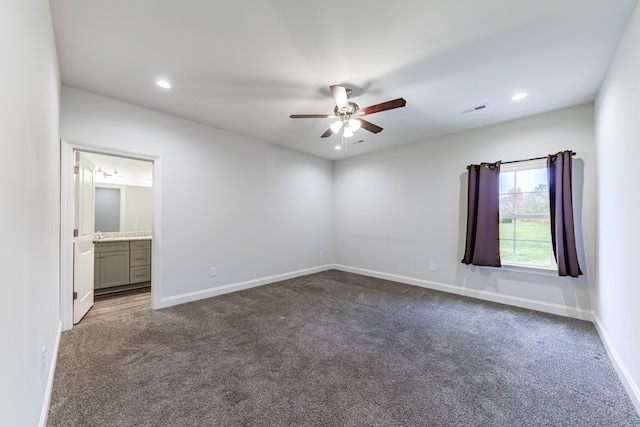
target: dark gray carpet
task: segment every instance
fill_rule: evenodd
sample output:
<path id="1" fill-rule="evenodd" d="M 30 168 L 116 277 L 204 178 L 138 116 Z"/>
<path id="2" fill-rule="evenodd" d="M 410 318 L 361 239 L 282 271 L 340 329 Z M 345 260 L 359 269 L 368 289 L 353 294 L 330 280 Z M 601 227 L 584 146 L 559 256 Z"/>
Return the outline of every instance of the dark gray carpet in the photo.
<path id="1" fill-rule="evenodd" d="M 593 324 L 337 271 L 329 271 L 175 307 L 77 326 L 62 334 L 48 426 L 519 426 L 640 426 L 640 419 L 611 365 Z"/>

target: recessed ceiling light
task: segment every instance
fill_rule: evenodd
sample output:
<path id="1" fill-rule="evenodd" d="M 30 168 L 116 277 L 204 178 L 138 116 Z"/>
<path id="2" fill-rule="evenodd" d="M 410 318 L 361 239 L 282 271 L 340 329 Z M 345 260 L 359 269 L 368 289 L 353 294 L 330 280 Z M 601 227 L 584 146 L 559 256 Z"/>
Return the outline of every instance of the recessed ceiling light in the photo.
<path id="1" fill-rule="evenodd" d="M 516 93 L 511 99 L 514 101 L 516 101 L 524 99 L 527 95 L 526 93 Z"/>
<path id="2" fill-rule="evenodd" d="M 164 80 L 160 80 L 156 81 L 157 86 L 158 86 L 165 89 L 169 89 L 171 88 L 171 84 L 168 81 Z"/>
<path id="3" fill-rule="evenodd" d="M 338 145 L 334 146 L 334 149 L 337 150 L 341 150 L 342 148 L 342 146 L 341 145 Z"/>

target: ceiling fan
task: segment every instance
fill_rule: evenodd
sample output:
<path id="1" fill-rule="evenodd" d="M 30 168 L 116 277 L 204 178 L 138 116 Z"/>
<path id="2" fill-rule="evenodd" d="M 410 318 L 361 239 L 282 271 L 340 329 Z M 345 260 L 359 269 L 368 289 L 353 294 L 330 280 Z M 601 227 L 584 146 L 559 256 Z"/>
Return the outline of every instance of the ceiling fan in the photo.
<path id="1" fill-rule="evenodd" d="M 392 109 L 403 107 L 406 105 L 406 99 L 400 98 L 363 108 L 360 108 L 356 103 L 349 101 L 352 90 L 340 85 L 330 85 L 332 95 L 336 103 L 333 114 L 294 114 L 290 116 L 292 119 L 301 118 L 337 118 L 338 120 L 330 125 L 329 129 L 321 135 L 322 139 L 328 137 L 335 133 L 341 133 L 342 137 L 342 146 L 346 148 L 344 138 L 352 136 L 354 132 L 361 128 L 365 129 L 375 134 L 381 132 L 383 128 L 361 118 L 363 116 Z"/>

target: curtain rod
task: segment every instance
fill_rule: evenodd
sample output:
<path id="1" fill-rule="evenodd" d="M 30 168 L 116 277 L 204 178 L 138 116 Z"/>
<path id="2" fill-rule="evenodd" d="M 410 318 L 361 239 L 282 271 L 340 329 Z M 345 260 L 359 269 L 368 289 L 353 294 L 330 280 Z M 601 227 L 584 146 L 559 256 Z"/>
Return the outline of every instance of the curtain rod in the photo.
<path id="1" fill-rule="evenodd" d="M 548 156 L 542 156 L 544 157 L 540 157 L 525 159 L 516 160 L 508 161 L 502 161 L 499 163 L 503 164 L 506 164 L 522 162 L 529 161 L 548 159 Z M 474 165 L 468 165 L 466 169 L 469 169 L 474 166 Z M 572 151 L 572 156 L 576 156 L 576 152 Z M 496 161 L 495 163 L 491 163 L 490 165 L 495 165 Z M 476 166 L 478 166 L 479 165 L 475 165 Z"/>
<path id="2" fill-rule="evenodd" d="M 543 156 L 545 157 L 540 157 L 525 159 L 509 161 L 504 161 L 500 163 L 502 164 L 506 164 L 522 162 L 529 161 L 546 159 L 549 157 L 547 156 Z M 575 156 L 576 154 L 577 153 L 572 151 L 572 156 Z"/>

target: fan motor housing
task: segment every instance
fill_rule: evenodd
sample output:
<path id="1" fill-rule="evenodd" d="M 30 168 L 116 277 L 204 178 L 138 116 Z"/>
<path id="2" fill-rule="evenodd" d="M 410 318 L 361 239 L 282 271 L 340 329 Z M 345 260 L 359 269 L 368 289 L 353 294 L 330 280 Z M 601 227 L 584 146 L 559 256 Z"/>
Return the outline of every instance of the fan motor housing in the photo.
<path id="1" fill-rule="evenodd" d="M 349 116 L 356 115 L 358 110 L 359 110 L 359 106 L 355 103 L 353 102 L 349 102 L 349 107 L 347 111 L 340 111 L 337 105 L 334 108 L 334 114 L 338 117 Z"/>

